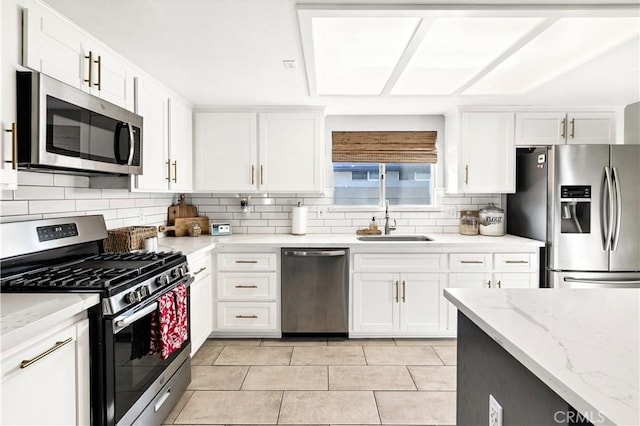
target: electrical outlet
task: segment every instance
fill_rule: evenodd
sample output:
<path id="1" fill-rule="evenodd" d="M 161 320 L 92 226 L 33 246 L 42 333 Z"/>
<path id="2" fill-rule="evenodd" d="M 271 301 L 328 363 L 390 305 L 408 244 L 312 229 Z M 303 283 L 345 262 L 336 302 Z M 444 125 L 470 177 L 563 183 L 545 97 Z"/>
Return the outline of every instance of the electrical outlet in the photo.
<path id="1" fill-rule="evenodd" d="M 458 218 L 458 210 L 456 206 L 452 206 L 447 208 L 447 213 L 448 217 L 453 218 Z"/>
<path id="2" fill-rule="evenodd" d="M 145 224 L 145 218 L 144 214 L 142 210 L 139 210 L 139 224 L 141 225 Z"/>
<path id="3" fill-rule="evenodd" d="M 490 393 L 489 398 L 489 426 L 502 426 L 503 410 L 501 406 L 494 397 Z"/>
<path id="4" fill-rule="evenodd" d="M 326 207 L 322 206 L 320 206 L 317 208 L 317 212 L 318 218 L 323 218 L 327 212 Z"/>

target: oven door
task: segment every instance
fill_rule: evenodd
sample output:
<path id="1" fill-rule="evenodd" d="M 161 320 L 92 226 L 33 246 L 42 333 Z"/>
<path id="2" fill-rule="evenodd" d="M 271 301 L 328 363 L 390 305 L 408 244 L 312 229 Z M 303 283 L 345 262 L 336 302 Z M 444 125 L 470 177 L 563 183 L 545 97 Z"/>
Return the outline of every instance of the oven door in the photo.
<path id="1" fill-rule="evenodd" d="M 190 350 L 190 328 L 188 319 L 190 314 L 190 302 L 189 289 L 187 286 L 187 321 L 189 333 L 188 339 L 166 359 L 162 361 L 160 353 L 148 354 L 150 335 L 151 316 L 157 309 L 156 297 L 111 319 L 106 319 L 107 341 L 105 345 L 106 356 L 107 414 L 109 424 L 132 424 L 189 356 Z M 190 280 L 181 282 L 188 286 Z"/>

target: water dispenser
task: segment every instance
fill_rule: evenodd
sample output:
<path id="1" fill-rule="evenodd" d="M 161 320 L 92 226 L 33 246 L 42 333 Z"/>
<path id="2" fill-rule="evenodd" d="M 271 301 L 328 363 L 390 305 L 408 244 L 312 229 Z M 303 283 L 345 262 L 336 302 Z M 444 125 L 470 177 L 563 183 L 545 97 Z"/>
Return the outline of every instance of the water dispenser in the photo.
<path id="1" fill-rule="evenodd" d="M 561 201 L 560 205 L 561 211 L 561 233 L 590 233 L 591 199 L 591 185 L 580 186 L 572 185 L 561 185 Z"/>

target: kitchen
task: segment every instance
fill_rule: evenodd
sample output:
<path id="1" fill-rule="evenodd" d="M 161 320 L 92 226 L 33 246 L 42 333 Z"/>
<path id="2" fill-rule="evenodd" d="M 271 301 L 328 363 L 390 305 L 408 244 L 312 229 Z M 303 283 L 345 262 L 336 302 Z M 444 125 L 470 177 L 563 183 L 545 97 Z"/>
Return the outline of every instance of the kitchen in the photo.
<path id="1" fill-rule="evenodd" d="M 508 209 L 507 194 L 515 192 L 515 146 L 561 145 L 578 136 L 585 143 L 624 145 L 637 142 L 638 90 L 637 20 L 628 25 L 623 17 L 637 15 L 637 4 L 582 7 L 621 20 L 618 24 L 590 22 L 589 55 L 578 57 L 529 90 L 505 86 L 503 95 L 482 95 L 475 91 L 504 77 L 498 66 L 537 34 L 544 33 L 562 14 L 553 7 L 541 7 L 545 20 L 523 11 L 518 25 L 507 25 L 479 39 L 489 47 L 468 71 L 438 55 L 438 41 L 452 36 L 446 29 L 464 26 L 464 19 L 449 27 L 414 11 L 387 13 L 362 5 L 371 21 L 353 22 L 359 7 L 315 6 L 286 1 L 260 2 L 165 3 L 149 16 L 149 5 L 120 5 L 130 12 L 123 15 L 111 4 L 96 2 L 83 12 L 74 1 L 50 1 L 66 18 L 39 2 L 22 0 L 2 2 L 2 126 L 9 131 L 15 121 L 15 71 L 33 69 L 63 82 L 78 81 L 75 87 L 144 117 L 143 173 L 129 178 L 15 171 L 11 162 L 13 132 L 3 132 L 2 223 L 103 214 L 107 228 L 167 225 L 167 207 L 177 203 L 179 193 L 186 193 L 188 203 L 213 222 L 231 224 L 232 237 L 160 238 L 157 244 L 186 252 L 192 274 L 205 268 L 191 285 L 192 308 L 204 314 L 191 320 L 192 350 L 201 344 L 211 357 L 224 344 L 203 343 L 207 336 L 265 339 L 257 344 L 270 343 L 282 333 L 280 248 L 350 248 L 350 338 L 371 339 L 383 346 L 418 337 L 445 338 L 455 337 L 456 311 L 442 295 L 445 287 L 485 287 L 511 281 L 514 287 L 537 287 L 546 265 L 538 242 L 524 242 L 516 237 L 459 237 L 460 214 L 494 204 Z M 431 132 L 437 132 L 437 160 L 412 178 L 411 185 L 420 185 L 431 197 L 416 208 L 391 197 L 393 188 L 380 183 L 386 169 L 352 171 L 351 182 L 366 185 L 377 197 L 365 206 L 342 206 L 333 201 L 338 191 L 347 192 L 346 200 L 356 200 L 349 186 L 339 187 L 331 145 L 333 132 Z M 388 214 L 397 229 L 390 235 L 427 235 L 434 242 L 361 242 L 355 239 L 356 230 L 366 228 L 374 215 L 383 229 L 386 198 L 392 199 Z M 264 282 L 253 299 L 223 292 L 222 280 L 245 279 L 259 274 Z M 306 236 L 291 236 L 293 209 L 298 203 L 307 208 Z M 235 269 L 223 262 L 239 253 L 256 261 L 257 269 Z M 318 417 L 313 423 L 403 422 L 385 417 L 365 420 Z M 255 327 L 237 324 L 237 306 L 255 308 Z M 450 75 L 422 66 L 431 54 L 448 66 Z M 442 419 L 404 419 L 403 424 L 453 424 L 451 415 Z M 268 396 L 279 407 L 294 398 L 296 388 Z M 478 3 L 476 32 L 499 26 L 489 19 L 483 23 L 483 4 Z M 462 37 L 460 57 L 480 49 L 471 36 Z M 379 299 L 402 294 L 403 280 L 408 283 L 407 304 Z M 434 353 L 450 353 L 447 340 L 425 345 Z M 429 305 L 412 305 L 412 280 L 423 283 L 416 297 Z M 368 402 L 393 397 L 377 389 L 368 389 Z M 279 137 L 296 132 L 300 144 L 279 144 Z M 189 389 L 192 406 L 207 393 Z M 383 68 L 362 71 L 357 64 L 384 64 Z M 336 7 L 344 22 L 330 23 Z M 375 351 L 363 343 L 360 350 L 370 358 Z M 216 423 L 253 423 L 233 418 Z M 447 405 L 456 391 L 448 387 Z M 312 32 L 327 31 L 315 41 Z M 290 356 L 305 352 L 296 346 Z M 221 349 L 231 354 L 233 344 Z M 343 367 L 339 362 L 323 369 Z M 270 416 L 261 423 L 275 423 Z M 121 28 L 137 28 L 134 34 Z"/>

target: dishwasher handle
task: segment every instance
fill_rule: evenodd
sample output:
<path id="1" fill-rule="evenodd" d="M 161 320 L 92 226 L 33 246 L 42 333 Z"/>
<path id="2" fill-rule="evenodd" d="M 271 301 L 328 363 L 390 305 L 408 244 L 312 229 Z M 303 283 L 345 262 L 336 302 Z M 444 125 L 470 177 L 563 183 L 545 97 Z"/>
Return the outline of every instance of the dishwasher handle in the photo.
<path id="1" fill-rule="evenodd" d="M 322 257 L 343 256 L 347 255 L 345 250 L 320 250 L 316 251 L 294 250 L 287 250 L 282 253 L 286 256 L 307 257 Z"/>

